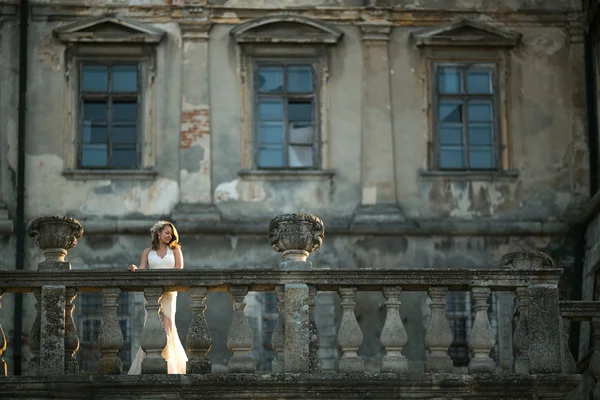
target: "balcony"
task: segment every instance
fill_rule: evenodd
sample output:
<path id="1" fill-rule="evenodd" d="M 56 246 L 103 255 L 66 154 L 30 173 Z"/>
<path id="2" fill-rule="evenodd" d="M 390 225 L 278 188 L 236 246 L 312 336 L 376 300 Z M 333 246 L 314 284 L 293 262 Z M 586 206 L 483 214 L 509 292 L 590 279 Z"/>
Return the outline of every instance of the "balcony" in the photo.
<path id="1" fill-rule="evenodd" d="M 600 302 L 559 302 L 558 282 L 562 272 L 547 255 L 537 252 L 510 253 L 503 257 L 496 269 L 321 269 L 307 261 L 309 254 L 319 249 L 324 235 L 324 224 L 314 216 L 293 214 L 274 218 L 269 228 L 270 245 L 283 255 L 278 269 L 148 270 L 134 273 L 112 269 L 72 270 L 65 257 L 84 232 L 77 220 L 64 217 L 46 217 L 34 220 L 29 229 L 46 258 L 36 271 L 3 271 L 0 275 L 0 293 L 31 292 L 35 296 L 37 316 L 28 341 L 32 355 L 28 376 L 0 376 L 0 398 L 66 398 L 123 399 L 137 398 L 336 399 L 383 399 L 396 398 L 419 399 L 564 399 L 577 387 L 581 379 L 568 347 L 563 322 L 567 319 L 592 321 L 596 334 L 600 334 Z M 190 294 L 192 317 L 185 344 L 189 358 L 186 375 L 167 375 L 167 363 L 160 357 L 167 338 L 159 317 L 159 300 L 164 291 L 186 291 Z M 277 351 L 272 373 L 257 373 L 249 353 L 253 344 L 252 331 L 245 314 L 245 298 L 249 291 L 276 292 L 279 318 L 272 337 L 272 345 Z M 73 302 L 78 292 L 101 292 L 103 296 L 103 320 L 98 345 L 102 354 L 96 375 L 80 373 L 75 356 L 80 343 L 73 318 Z M 118 355 L 124 343 L 117 316 L 118 300 L 122 292 L 143 292 L 148 315 L 140 343 L 147 355 L 142 365 L 142 375 L 127 376 Z M 366 372 L 364 360 L 358 353 L 364 336 L 355 316 L 355 296 L 358 291 L 380 291 L 385 298 L 386 318 L 379 340 L 384 352 L 378 373 Z M 514 364 L 511 371 L 499 371 L 490 355 L 496 340 L 488 316 L 488 301 L 492 292 L 513 292 L 518 303 L 513 338 Z M 423 372 L 412 371 L 402 351 L 410 340 L 400 314 L 400 294 L 405 291 L 428 292 L 430 315 L 424 339 L 426 354 Z M 318 360 L 319 332 L 315 319 L 315 298 L 320 291 L 337 292 L 341 299 L 342 314 L 337 336 L 340 357 L 335 374 L 321 371 Z M 474 320 L 468 341 L 471 356 L 466 373 L 457 372 L 447 351 L 454 341 L 445 310 L 447 291 L 470 291 L 474 306 Z M 204 314 L 206 294 L 217 291 L 227 292 L 233 301 L 233 316 L 226 343 L 233 354 L 228 364 L 228 372 L 213 372 L 208 357 L 213 340 Z M 589 364 L 595 379 L 600 375 L 600 353 L 596 349 Z M 6 342 L 3 332 L 0 336 L 0 349 L 4 350 Z M 600 388 L 595 388 L 595 399 L 600 398 Z"/>

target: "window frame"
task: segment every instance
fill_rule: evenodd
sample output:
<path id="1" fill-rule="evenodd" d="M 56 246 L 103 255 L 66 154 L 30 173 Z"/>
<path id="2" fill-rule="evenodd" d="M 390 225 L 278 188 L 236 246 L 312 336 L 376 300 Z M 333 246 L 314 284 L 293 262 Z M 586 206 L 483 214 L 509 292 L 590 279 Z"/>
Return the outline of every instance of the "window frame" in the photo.
<path id="1" fill-rule="evenodd" d="M 77 59 L 78 83 L 77 98 L 78 96 L 77 135 L 77 148 L 76 165 L 78 169 L 85 170 L 107 170 L 112 171 L 127 170 L 140 170 L 142 162 L 142 150 L 143 144 L 142 140 L 143 128 L 143 90 L 142 77 L 143 71 L 141 63 L 144 62 L 138 58 L 94 58 L 82 57 Z M 135 166 L 131 167 L 116 167 L 112 166 L 112 140 L 113 122 L 111 119 L 111 105 L 116 97 L 117 101 L 126 100 L 132 101 L 135 97 L 136 105 L 136 139 L 135 143 L 136 149 L 136 157 Z M 95 167 L 82 165 L 84 138 L 84 102 L 86 98 L 92 100 L 107 101 L 107 121 L 106 125 L 107 131 L 107 165 Z M 106 66 L 108 70 L 107 83 L 107 92 L 97 92 L 85 93 L 83 90 L 83 69 L 85 65 L 97 65 Z M 112 91 L 112 67 L 116 65 L 133 65 L 134 63 L 136 67 L 136 92 L 125 92 L 121 93 Z"/>
<path id="2" fill-rule="evenodd" d="M 500 72 L 500 65 L 496 60 L 483 60 L 477 61 L 473 60 L 469 61 L 455 60 L 444 61 L 440 60 L 431 60 L 430 74 L 429 78 L 432 83 L 431 93 L 432 107 L 433 111 L 431 117 L 433 146 L 432 153 L 432 168 L 438 171 L 452 171 L 481 173 L 498 171 L 502 170 L 502 135 L 500 122 L 501 114 L 500 104 L 501 100 Z M 468 107 L 464 106 L 472 99 L 483 99 L 492 101 L 492 123 L 493 135 L 492 140 L 494 165 L 490 168 L 471 168 L 469 156 Z M 442 167 L 440 158 L 441 148 L 439 109 L 442 99 L 454 99 L 462 101 L 463 119 L 462 125 L 463 155 L 464 168 L 453 167 Z M 492 94 L 470 94 L 465 91 L 467 69 L 480 67 L 490 69 L 492 73 Z M 463 94 L 441 94 L 439 88 L 439 70 L 446 67 L 461 69 L 461 81 Z"/>
<path id="3" fill-rule="evenodd" d="M 319 62 L 313 58 L 274 58 L 256 57 L 251 60 L 252 92 L 252 119 L 253 166 L 258 170 L 272 170 L 309 171 L 319 169 L 321 160 L 319 146 L 321 135 L 320 95 L 319 90 L 320 81 L 318 68 Z M 283 120 L 285 129 L 283 147 L 283 166 L 267 167 L 259 165 L 259 154 L 260 150 L 259 137 L 259 126 L 260 122 L 258 105 L 260 97 L 284 98 L 286 105 L 289 98 L 301 100 L 312 99 L 312 118 L 311 122 L 313 129 L 312 146 L 312 165 L 300 167 L 290 167 L 289 160 L 290 132 L 287 111 L 287 106 L 284 106 Z M 260 93 L 257 79 L 260 67 L 269 66 L 283 67 L 283 88 L 287 87 L 286 77 L 288 66 L 310 66 L 312 70 L 312 94 L 289 94 L 285 89 L 279 94 Z"/>

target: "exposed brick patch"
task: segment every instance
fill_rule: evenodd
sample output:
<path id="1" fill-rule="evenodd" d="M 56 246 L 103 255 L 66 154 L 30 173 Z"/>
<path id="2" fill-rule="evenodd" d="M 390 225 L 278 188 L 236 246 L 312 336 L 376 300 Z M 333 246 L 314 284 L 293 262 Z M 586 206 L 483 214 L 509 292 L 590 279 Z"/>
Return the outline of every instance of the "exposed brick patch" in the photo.
<path id="1" fill-rule="evenodd" d="M 208 135 L 210 132 L 210 114 L 208 106 L 201 106 L 193 108 L 187 109 L 182 112 L 180 142 L 180 148 L 185 149 L 190 148 L 193 143 L 199 138 L 204 135 Z"/>

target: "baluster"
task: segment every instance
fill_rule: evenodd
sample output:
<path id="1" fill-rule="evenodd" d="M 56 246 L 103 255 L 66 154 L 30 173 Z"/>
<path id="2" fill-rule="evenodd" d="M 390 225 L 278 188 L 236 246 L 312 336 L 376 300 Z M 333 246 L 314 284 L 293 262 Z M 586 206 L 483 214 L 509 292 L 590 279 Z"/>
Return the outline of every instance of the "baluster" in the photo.
<path id="1" fill-rule="evenodd" d="M 187 348 L 190 353 L 190 357 L 187 363 L 186 368 L 187 374 L 207 374 L 211 372 L 211 363 L 206 354 L 210 351 L 212 342 L 210 330 L 204 314 L 206 307 L 204 303 L 208 292 L 208 287 L 190 287 L 189 291 L 191 304 L 190 307 L 192 311 L 192 317 L 186 340 L 186 344 Z"/>
<path id="2" fill-rule="evenodd" d="M 320 337 L 318 328 L 316 322 L 315 313 L 315 309 L 316 297 L 318 293 L 316 286 L 308 286 L 309 290 L 309 336 L 310 334 L 309 348 L 310 372 L 314 373 L 316 372 L 320 372 L 320 363 L 318 357 L 318 353 L 320 342 Z"/>
<path id="3" fill-rule="evenodd" d="M 79 373 L 79 366 L 75 357 L 75 355 L 79 348 L 79 340 L 77 330 L 73 318 L 74 305 L 73 302 L 77 295 L 77 288 L 67 288 L 66 291 L 65 322 L 65 374 L 75 375 Z"/>
<path id="4" fill-rule="evenodd" d="M 285 291 L 283 286 L 277 286 L 275 292 L 277 298 L 277 302 L 276 306 L 278 311 L 278 318 L 277 323 L 272 335 L 272 347 L 276 350 L 277 354 L 272 364 L 272 371 L 275 372 L 283 373 L 285 369 L 284 365 L 285 361 L 284 355 L 285 343 L 285 316 L 284 312 L 285 308 Z"/>
<path id="5" fill-rule="evenodd" d="M 448 348 L 452 345 L 453 339 L 453 335 L 448 323 L 445 313 L 446 297 L 448 290 L 446 287 L 429 287 L 428 294 L 431 300 L 430 306 L 431 316 L 425 339 L 425 344 L 428 351 L 426 359 L 426 372 L 451 372 L 453 367 L 452 359 L 448 355 Z"/>
<path id="6" fill-rule="evenodd" d="M 574 358 L 569 346 L 569 336 L 570 320 L 561 317 L 562 331 L 562 338 L 563 358 L 562 373 L 571 374 L 577 374 L 577 366 Z"/>
<path id="7" fill-rule="evenodd" d="M 246 318 L 245 313 L 246 305 L 245 298 L 248 292 L 248 286 L 230 286 L 229 293 L 233 301 L 233 316 L 227 339 L 227 347 L 232 351 L 233 355 L 229 361 L 228 366 L 230 372 L 247 372 L 252 373 L 255 369 L 254 361 L 248 354 L 253 344 L 253 334 L 250 326 Z"/>
<path id="8" fill-rule="evenodd" d="M 513 345 L 516 355 L 514 363 L 514 372 L 517 374 L 521 374 L 528 375 L 530 372 L 530 364 L 528 351 L 529 349 L 529 334 L 528 327 L 527 304 L 527 288 L 523 287 L 517 289 L 516 295 L 518 300 L 518 321 L 513 336 Z"/>
<path id="9" fill-rule="evenodd" d="M 40 374 L 44 376 L 55 375 L 63 375 L 65 372 L 64 368 L 65 364 L 65 325 L 66 287 L 62 285 L 45 285 L 42 287 L 41 318 L 41 331 L 43 334 L 40 338 Z"/>
<path id="10" fill-rule="evenodd" d="M 396 287 L 384 287 L 383 294 L 386 299 L 386 319 L 380 337 L 380 341 L 385 353 L 381 365 L 381 372 L 404 372 L 408 370 L 408 362 L 405 356 L 401 352 L 408 342 L 408 336 L 403 324 L 399 311 L 400 303 L 400 296 L 402 292 L 402 288 L 398 286 Z"/>
<path id="11" fill-rule="evenodd" d="M 337 337 L 339 346 L 341 350 L 342 355 L 339 361 L 338 368 L 339 372 L 362 372 L 364 369 L 364 360 L 357 353 L 363 341 L 363 334 L 355 316 L 355 306 L 354 297 L 357 291 L 357 287 L 340 287 L 338 291 L 342 299 L 342 307 L 343 311 L 342 318 Z"/>
<path id="12" fill-rule="evenodd" d="M 41 288 L 35 288 L 32 292 L 36 300 L 35 306 L 36 316 L 29 335 L 28 342 L 29 348 L 33 356 L 29 361 L 26 375 L 37 376 L 35 375 L 40 375 L 40 360 L 41 326 Z"/>
<path id="13" fill-rule="evenodd" d="M 592 374 L 593 379 L 595 383 L 594 387 L 592 391 L 593 397 L 594 400 L 600 400 L 600 317 L 592 317 L 592 327 L 593 341 L 594 351 L 590 361 L 590 365 L 589 368 Z"/>
<path id="14" fill-rule="evenodd" d="M 168 369 L 167 362 L 162 358 L 162 353 L 166 346 L 167 342 L 166 333 L 161 321 L 159 314 L 160 303 L 159 302 L 163 294 L 163 288 L 144 288 L 144 294 L 146 301 L 147 319 L 142 333 L 141 342 L 141 348 L 146 352 L 146 357 L 142 362 L 142 374 L 168 374 Z"/>
<path id="15" fill-rule="evenodd" d="M 103 296 L 103 322 L 99 336 L 99 346 L 102 356 L 98 364 L 98 374 L 103 375 L 114 375 L 121 374 L 122 370 L 122 362 L 118 357 L 118 353 L 122 346 L 124 341 L 117 314 L 118 305 L 118 301 L 121 292 L 121 288 L 105 288 L 102 290 Z"/>
<path id="16" fill-rule="evenodd" d="M 1 324 L 0 325 L 0 376 L 7 376 L 7 365 L 3 357 L 3 354 L 6 349 L 7 345 L 6 337 L 5 336 Z M 1 299 L 3 294 L 3 290 L 1 288 L 0 290 L 0 301 Z"/>
<path id="17" fill-rule="evenodd" d="M 490 358 L 489 354 L 496 342 L 495 335 L 490 324 L 488 316 L 488 300 L 492 290 L 488 287 L 475 287 L 471 290 L 475 305 L 475 317 L 471 331 L 468 340 L 468 344 L 473 356 L 468 365 L 469 373 L 493 373 L 495 370 L 495 362 Z"/>

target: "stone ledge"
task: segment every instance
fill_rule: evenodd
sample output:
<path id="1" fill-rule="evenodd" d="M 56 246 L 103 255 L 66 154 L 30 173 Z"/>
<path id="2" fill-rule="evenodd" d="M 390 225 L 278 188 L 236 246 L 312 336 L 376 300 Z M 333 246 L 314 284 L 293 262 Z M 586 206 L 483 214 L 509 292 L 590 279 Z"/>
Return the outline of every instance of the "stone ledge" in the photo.
<path id="1" fill-rule="evenodd" d="M 279 180 L 283 179 L 290 180 L 307 180 L 332 179 L 335 175 L 335 171 L 326 169 L 320 170 L 309 170 L 303 169 L 293 170 L 289 169 L 289 170 L 284 169 L 280 170 L 253 170 L 246 169 L 238 171 L 238 175 L 245 180 Z"/>
<path id="2" fill-rule="evenodd" d="M 66 178 L 76 180 L 113 180 L 117 179 L 122 180 L 154 180 L 158 174 L 157 171 L 151 170 L 136 169 L 128 170 L 109 170 L 103 169 L 99 170 L 75 169 L 65 169 L 62 173 Z"/>
<path id="3" fill-rule="evenodd" d="M 431 170 L 421 170 L 419 173 L 422 178 L 429 179 L 433 179 L 444 178 L 450 180 L 464 180 L 485 181 L 504 180 L 516 180 L 519 176 L 519 171 L 513 170 L 495 171 L 485 171 L 467 170 L 463 171 Z"/>
<path id="4" fill-rule="evenodd" d="M 405 374 L 382 373 L 378 374 L 359 373 L 345 374 L 332 373 L 328 374 L 241 374 L 106 376 L 68 376 L 44 377 L 12 376 L 0 379 L 0 398 L 64 398 L 66 392 L 69 399 L 107 399 L 111 400 L 156 397 L 174 399 L 217 399 L 295 398 L 312 399 L 371 399 L 394 398 L 478 399 L 563 399 L 581 380 L 581 375 L 501 375 Z"/>
<path id="5" fill-rule="evenodd" d="M 561 268 L 519 270 L 511 268 L 470 269 L 448 268 L 417 268 L 377 269 L 371 268 L 349 269 L 322 269 L 318 268 L 303 270 L 249 269 L 244 266 L 234 269 L 143 270 L 133 273 L 126 270 L 125 264 L 121 270 L 114 268 L 82 270 L 72 270 L 61 272 L 31 271 L 3 271 L 0 275 L 0 288 L 6 292 L 16 292 L 29 291 L 33 288 L 53 284 L 79 288 L 84 291 L 96 291 L 104 287 L 120 287 L 127 291 L 139 291 L 149 287 L 163 287 L 168 290 L 187 291 L 190 286 L 208 286 L 210 291 L 227 291 L 230 285 L 248 286 L 250 291 L 273 291 L 275 286 L 291 283 L 304 283 L 315 286 L 322 291 L 337 290 L 338 286 L 347 285 L 355 286 L 360 290 L 377 291 L 386 286 L 402 286 L 404 291 L 424 291 L 433 286 L 447 286 L 451 290 L 468 290 L 472 287 L 490 287 L 496 290 L 513 290 L 517 287 L 524 287 L 534 283 L 557 284 L 563 271 Z"/>
<path id="6" fill-rule="evenodd" d="M 426 219 L 409 219 L 400 222 L 396 221 L 355 222 L 350 218 L 328 218 L 324 217 L 326 235 L 335 235 L 424 236 L 438 235 L 459 236 L 558 236 L 568 234 L 570 230 L 569 225 L 563 222 L 521 221 L 484 219 L 470 220 Z M 179 234 L 248 234 L 265 235 L 268 231 L 269 219 L 243 220 L 238 221 L 223 219 L 219 221 L 194 220 L 179 213 L 175 222 Z M 150 227 L 156 222 L 156 218 L 145 217 L 141 218 L 125 218 L 106 217 L 102 219 L 88 219 L 74 215 L 84 226 L 86 234 L 147 234 Z"/>
<path id="7" fill-rule="evenodd" d="M 600 317 L 600 301 L 570 301 L 560 301 L 559 305 L 560 309 L 561 316 L 567 318 L 571 320 L 583 321 L 590 320 L 595 317 Z"/>

